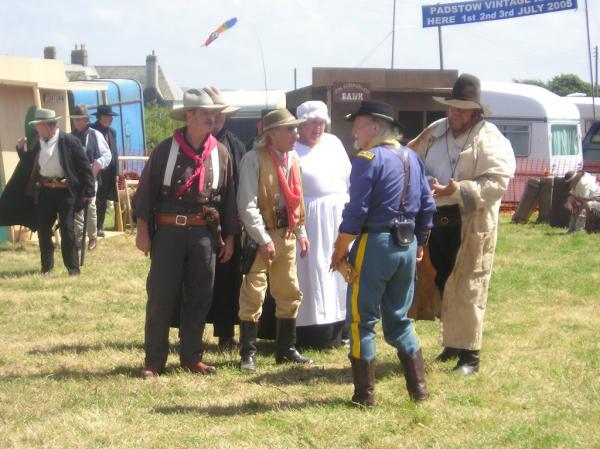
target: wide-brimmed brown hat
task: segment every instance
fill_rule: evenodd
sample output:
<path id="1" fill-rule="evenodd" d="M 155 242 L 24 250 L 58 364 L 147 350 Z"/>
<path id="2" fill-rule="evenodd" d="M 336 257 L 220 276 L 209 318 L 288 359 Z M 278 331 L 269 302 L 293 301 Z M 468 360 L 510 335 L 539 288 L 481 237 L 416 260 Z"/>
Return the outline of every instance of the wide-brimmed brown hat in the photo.
<path id="1" fill-rule="evenodd" d="M 473 75 L 467 74 L 461 74 L 455 82 L 451 95 L 448 97 L 438 97 L 434 96 L 433 99 L 439 103 L 461 109 L 481 109 L 485 115 L 490 115 L 489 109 L 481 104 L 481 84 L 479 79 Z"/>
<path id="2" fill-rule="evenodd" d="M 564 176 L 564 180 L 567 184 L 573 181 L 579 181 L 583 176 L 584 172 L 582 171 L 567 171 Z"/>
<path id="3" fill-rule="evenodd" d="M 89 119 L 88 111 L 88 107 L 84 103 L 84 105 L 75 106 L 72 111 L 70 115 L 71 120 L 72 119 L 80 119 L 85 118 Z"/>
<path id="4" fill-rule="evenodd" d="M 220 112 L 227 106 L 223 105 L 219 105 L 215 104 L 207 92 L 201 89 L 197 89 L 190 89 L 184 92 L 183 97 L 183 107 L 173 109 L 169 114 L 172 119 L 180 121 L 185 121 L 185 112 L 196 109 L 203 109 L 213 111 Z"/>
<path id="5" fill-rule="evenodd" d="M 220 90 L 216 87 L 212 86 L 207 86 L 202 89 L 212 98 L 214 104 L 219 105 L 224 105 L 226 108 L 219 112 L 223 114 L 228 115 L 232 115 L 236 113 L 240 108 L 240 107 L 228 105 L 225 101 Z"/>
<path id="6" fill-rule="evenodd" d="M 28 125 L 38 124 L 36 123 L 54 122 L 58 121 L 62 116 L 56 116 L 56 111 L 49 109 L 39 108 L 35 111 L 34 120 L 30 121 Z"/>
<path id="7" fill-rule="evenodd" d="M 289 126 L 296 126 L 306 121 L 306 119 L 297 119 L 286 109 L 277 109 L 270 112 L 263 117 L 262 121 L 263 125 L 262 129 L 261 136 L 270 130 L 278 127 Z"/>

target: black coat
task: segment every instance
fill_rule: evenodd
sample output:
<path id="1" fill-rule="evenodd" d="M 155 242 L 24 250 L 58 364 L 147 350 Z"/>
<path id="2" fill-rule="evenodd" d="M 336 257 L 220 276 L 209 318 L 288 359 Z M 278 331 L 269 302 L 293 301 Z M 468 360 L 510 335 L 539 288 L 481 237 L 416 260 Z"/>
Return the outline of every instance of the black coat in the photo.
<path id="1" fill-rule="evenodd" d="M 29 151 L 19 151 L 19 162 L 0 197 L 0 226 L 20 225 L 24 226 L 37 231 L 34 198 L 34 184 L 37 179 L 39 168 L 37 164 L 40 148 L 39 142 Z M 83 206 L 83 197 L 94 197 L 94 178 L 85 152 L 77 138 L 59 131 L 57 146 L 60 164 L 69 183 L 68 192 L 76 198 L 75 210 L 81 210 Z"/>
<path id="2" fill-rule="evenodd" d="M 102 127 L 98 121 L 89 126 L 99 131 L 105 138 L 108 144 L 112 156 L 111 161 L 108 166 L 99 173 L 99 184 L 97 197 L 101 199 L 105 199 L 117 201 L 116 178 L 119 174 L 119 165 L 117 144 L 116 133 L 115 129 L 111 127 L 107 128 Z"/>

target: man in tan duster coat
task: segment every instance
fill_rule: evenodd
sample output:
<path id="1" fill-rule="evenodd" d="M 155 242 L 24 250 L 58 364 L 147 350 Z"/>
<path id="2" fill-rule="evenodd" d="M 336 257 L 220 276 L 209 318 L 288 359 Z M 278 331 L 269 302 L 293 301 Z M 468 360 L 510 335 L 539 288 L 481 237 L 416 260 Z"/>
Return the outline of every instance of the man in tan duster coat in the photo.
<path id="1" fill-rule="evenodd" d="M 435 282 L 442 297 L 441 319 L 442 323 L 441 340 L 444 350 L 436 360 L 443 361 L 459 358 L 455 370 L 465 375 L 478 372 L 485 308 L 497 236 L 500 202 L 515 168 L 514 154 L 510 143 L 493 124 L 483 120 L 484 109 L 480 102 L 480 81 L 472 75 L 462 74 L 456 82 L 451 96 L 447 98 L 434 97 L 435 100 L 448 106 L 448 117 L 434 122 L 409 144 L 423 159 L 438 210 L 434 218 L 434 226 L 429 243 L 429 251 L 437 276 Z"/>

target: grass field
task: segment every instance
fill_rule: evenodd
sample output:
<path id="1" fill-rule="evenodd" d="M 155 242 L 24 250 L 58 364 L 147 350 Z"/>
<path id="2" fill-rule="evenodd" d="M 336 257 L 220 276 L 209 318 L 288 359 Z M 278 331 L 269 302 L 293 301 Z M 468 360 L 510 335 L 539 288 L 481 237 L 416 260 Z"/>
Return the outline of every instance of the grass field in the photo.
<path id="1" fill-rule="evenodd" d="M 600 235 L 572 234 L 543 225 L 512 225 L 505 216 L 502 223 L 488 303 L 481 373 L 468 379 L 451 375 L 451 364 L 436 364 L 438 323 L 420 322 L 416 325 L 424 350 L 430 401 L 417 405 L 408 400 L 399 363 L 393 350 L 379 338 L 376 395 L 378 406 L 367 411 L 346 406 L 353 390 L 346 349 L 308 353 L 317 363 L 312 367 L 275 366 L 272 342 L 261 342 L 258 372 L 244 375 L 236 369 L 237 353 L 217 351 L 210 326 L 205 336 L 207 345 L 206 360 L 220 367 L 215 376 L 196 376 L 179 370 L 176 352 L 171 353 L 166 375 L 145 382 L 138 377 L 143 360 L 143 332 L 145 301 L 145 279 L 149 263 L 135 248 L 133 235 L 124 235 L 100 241 L 98 249 L 89 255 L 80 278 L 69 278 L 57 252 L 57 271 L 46 277 L 39 275 L 39 252 L 35 245 L 0 244 L 0 448 L 285 448 L 290 447 L 371 448 L 600 448 Z M 170 336 L 175 351 L 176 332 Z"/>

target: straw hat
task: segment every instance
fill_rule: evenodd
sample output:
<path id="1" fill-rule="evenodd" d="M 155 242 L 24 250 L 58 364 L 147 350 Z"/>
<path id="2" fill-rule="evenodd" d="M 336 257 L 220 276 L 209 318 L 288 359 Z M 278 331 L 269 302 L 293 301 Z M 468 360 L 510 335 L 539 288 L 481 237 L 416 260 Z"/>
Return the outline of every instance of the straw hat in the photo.
<path id="1" fill-rule="evenodd" d="M 215 104 L 207 92 L 206 91 L 193 88 L 195 89 L 190 89 L 184 92 L 183 99 L 183 107 L 173 109 L 169 114 L 172 119 L 180 121 L 185 121 L 185 112 L 196 109 L 203 109 L 211 111 L 220 112 L 226 108 L 226 106 Z"/>
<path id="2" fill-rule="evenodd" d="M 59 120 L 62 116 L 56 116 L 56 111 L 49 109 L 40 108 L 35 111 L 34 120 L 30 121 L 29 125 L 37 124 L 38 123 L 55 122 Z"/>
<path id="3" fill-rule="evenodd" d="M 214 104 L 219 105 L 225 105 L 226 107 L 220 113 L 227 115 L 233 115 L 241 108 L 236 106 L 227 105 L 223 97 L 221 91 L 217 87 L 211 86 L 207 86 L 202 89 L 211 97 Z"/>
<path id="4" fill-rule="evenodd" d="M 296 126 L 306 121 L 306 119 L 297 119 L 286 109 L 277 109 L 270 112 L 264 116 L 262 121 L 263 125 L 262 131 L 260 137 L 270 130 L 280 127 L 287 126 Z"/>

